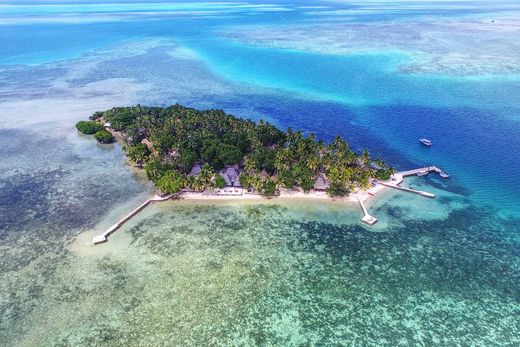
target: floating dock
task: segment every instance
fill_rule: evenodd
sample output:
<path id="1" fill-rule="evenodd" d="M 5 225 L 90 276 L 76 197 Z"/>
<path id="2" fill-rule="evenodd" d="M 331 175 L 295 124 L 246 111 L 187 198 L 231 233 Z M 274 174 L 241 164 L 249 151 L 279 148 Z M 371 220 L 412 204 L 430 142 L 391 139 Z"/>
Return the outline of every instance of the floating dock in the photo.
<path id="1" fill-rule="evenodd" d="M 110 235 L 118 229 L 125 223 L 141 211 L 152 202 L 164 201 L 170 199 L 172 195 L 162 196 L 156 195 L 152 198 L 148 199 L 123 218 L 113 225 L 103 233 L 99 235 L 93 237 L 93 244 L 95 245 L 107 242 Z"/>

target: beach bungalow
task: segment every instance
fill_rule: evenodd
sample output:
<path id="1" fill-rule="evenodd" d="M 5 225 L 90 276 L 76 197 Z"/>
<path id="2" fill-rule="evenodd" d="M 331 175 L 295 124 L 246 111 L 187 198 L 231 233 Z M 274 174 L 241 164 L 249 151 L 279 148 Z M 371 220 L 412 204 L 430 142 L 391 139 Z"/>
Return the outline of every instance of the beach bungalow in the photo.
<path id="1" fill-rule="evenodd" d="M 239 177 L 239 170 L 232 166 L 227 168 L 219 171 L 219 175 L 224 178 L 227 187 L 241 187 L 238 177 Z"/>
<path id="2" fill-rule="evenodd" d="M 320 173 L 316 179 L 314 183 L 314 190 L 319 191 L 323 191 L 327 190 L 330 186 L 329 182 L 324 173 Z"/>
<path id="3" fill-rule="evenodd" d="M 107 130 L 111 128 L 111 126 L 110 122 L 106 122 L 104 125 L 104 126 Z"/>

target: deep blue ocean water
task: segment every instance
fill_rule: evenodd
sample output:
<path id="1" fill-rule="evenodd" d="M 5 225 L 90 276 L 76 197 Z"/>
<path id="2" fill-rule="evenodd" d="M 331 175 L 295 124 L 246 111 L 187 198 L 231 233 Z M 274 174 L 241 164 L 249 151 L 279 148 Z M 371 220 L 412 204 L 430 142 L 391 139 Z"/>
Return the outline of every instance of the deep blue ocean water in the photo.
<path id="1" fill-rule="evenodd" d="M 261 87 L 274 88 L 343 106 L 350 111 L 344 114 L 319 117 L 320 121 L 333 121 L 337 132 L 348 135 L 341 126 L 341 119 L 361 125 L 370 133 L 368 140 L 375 135 L 415 164 L 434 163 L 452 173 L 456 181 L 464 182 L 467 189 L 474 193 L 474 198 L 484 204 L 492 200 L 504 212 L 516 213 L 520 204 L 520 189 L 511 189 L 520 164 L 514 159 L 520 152 L 518 117 L 520 112 L 517 97 L 520 93 L 518 76 L 489 76 L 460 78 L 441 75 L 415 75 L 399 73 L 399 65 L 411 59 L 404 51 L 379 51 L 349 55 L 322 54 L 300 51 L 257 47 L 224 39 L 217 34 L 223 28 L 244 24 L 273 25 L 308 22 L 307 17 L 292 6 L 291 11 L 272 14 L 225 6 L 218 3 L 207 5 L 195 4 L 156 4 L 148 6 L 132 4 L 123 4 L 100 8 L 95 6 L 65 5 L 9 7 L 5 14 L 20 21 L 41 17 L 41 21 L 52 19 L 59 22 L 64 17 L 73 17 L 73 24 L 60 23 L 29 25 L 2 25 L 0 32 L 0 39 L 4 45 L 0 53 L 0 64 L 35 64 L 80 57 L 96 49 L 150 37 L 172 40 L 190 50 L 204 63 L 209 70 L 224 79 Z M 424 12 L 390 11 L 368 16 L 356 15 L 354 22 L 385 20 L 387 16 L 397 21 L 405 16 L 419 18 L 424 15 L 437 15 L 440 8 Z M 416 144 L 419 137 L 433 138 L 435 149 L 426 151 Z M 469 16 L 480 11 L 455 9 L 451 11 L 445 10 L 448 17 Z M 226 16 L 197 17 L 198 10 L 224 12 Z M 140 11 L 160 17 L 144 18 L 126 17 Z M 307 129 L 320 135 L 331 136 L 322 129 L 316 127 Z M 271 118 L 282 120 L 289 115 L 270 113 Z M 86 13 L 94 17 L 92 24 L 80 17 Z M 110 20 L 96 15 L 114 14 L 117 19 Z M 297 128 L 302 125 L 295 122 L 290 125 Z M 356 6 L 338 5 L 349 9 Z M 181 10 L 183 15 L 174 15 Z"/>
<path id="2" fill-rule="evenodd" d="M 378 345 L 483 345 L 514 345 L 519 339 L 519 249 L 520 191 L 516 182 L 520 169 L 520 54 L 510 36 L 499 34 L 483 43 L 471 32 L 483 26 L 482 22 L 461 36 L 451 27 L 439 37 L 433 23 L 459 21 L 462 29 L 472 21 L 493 19 L 514 33 L 520 12 L 514 2 L 359 2 L 233 2 L 147 3 L 120 1 L 111 4 L 27 1 L 0 5 L 0 104 L 4 109 L 1 120 L 0 235 L 5 255 L 0 265 L 4 285 L 0 289 L 0 337 L 10 345 L 50 343 L 80 345 L 122 343 L 121 336 L 135 332 L 144 344 L 154 342 L 130 327 L 139 319 L 139 312 L 158 325 L 166 343 L 201 343 L 310 345 L 339 343 Z M 151 189 L 126 169 L 119 146 L 98 147 L 75 133 L 73 123 L 98 109 L 127 104 L 167 105 L 177 102 L 199 108 L 221 108 L 240 117 L 265 118 L 283 128 L 298 128 L 329 141 L 338 134 L 346 137 L 356 151 L 366 148 L 401 170 L 433 163 L 452 175 L 448 181 L 434 177 L 412 182 L 440 194 L 433 205 L 401 195 L 373 206 L 383 225 L 374 233 L 356 224 L 338 227 L 333 220 L 342 214 L 333 208 L 302 213 L 320 218 L 301 221 L 301 207 L 286 207 L 180 208 L 178 215 L 155 211 L 130 229 L 132 250 L 112 248 L 127 255 L 124 260 L 109 252 L 74 258 L 83 252 L 65 247 L 78 233 L 93 229 L 111 209 L 122 212 L 121 201 L 138 201 Z M 375 31 L 366 33 L 366 45 L 386 31 L 389 23 L 409 25 L 409 31 L 425 38 L 409 46 L 391 36 L 382 47 L 344 52 L 311 40 L 326 34 L 331 47 L 350 38 L 344 26 L 372 24 Z M 160 286 L 177 266 L 186 286 L 171 285 L 179 296 L 194 292 L 210 301 L 196 305 L 180 304 L 161 316 L 136 297 L 151 282 L 156 298 L 170 299 Z M 113 303 L 114 311 L 73 306 L 97 297 L 93 290 L 124 286 L 127 300 Z M 67 303 L 51 312 L 62 332 L 45 335 L 31 332 L 32 325 L 44 330 L 53 325 L 35 324 L 45 308 L 54 306 L 57 300 Z M 473 74 L 453 74 L 457 54 L 469 54 L 465 59 L 473 64 Z M 471 40 L 496 54 L 494 62 L 467 50 Z M 67 324 L 67 311 L 78 309 L 89 325 Z M 111 268 L 83 274 L 79 268 L 99 266 L 100 258 L 110 259 Z M 257 287 L 265 289 L 243 300 L 252 305 L 240 312 L 239 296 Z M 208 292 L 199 293 L 192 276 L 209 278 Z M 160 276 L 137 280 L 149 266 Z M 265 28 L 282 33 L 270 42 L 265 40 Z M 433 139 L 433 148 L 424 148 L 417 140 L 422 137 Z M 340 25 L 333 37 L 319 25 Z M 220 318 L 241 331 L 217 328 Z M 243 277 L 243 283 L 222 279 L 226 273 Z M 293 30 L 315 25 L 315 31 L 295 35 Z M 176 251 L 190 259 L 192 268 L 175 257 Z M 118 324 L 98 325 L 100 317 L 109 317 Z M 212 331 L 199 328 L 211 323 L 217 340 L 211 340 Z M 268 239 L 258 230 L 277 230 Z M 374 329 L 358 318 L 366 314 Z M 282 313 L 275 319 L 268 314 L 270 309 Z M 420 64 L 416 72 L 405 68 L 411 64 Z M 130 312 L 127 320 L 119 321 L 122 312 Z M 315 310 L 305 315 L 304 309 L 314 304 Z M 231 287 L 210 286 L 218 283 L 229 282 Z M 234 318 L 221 316 L 228 308 Z M 510 59 L 501 65 L 496 56 Z M 200 315 L 203 305 L 212 308 Z M 143 321 L 143 330 L 154 330 Z M 285 283 L 284 271 L 293 282 Z M 35 194 L 34 204 L 25 202 Z M 209 261 L 202 267 L 196 259 Z M 225 253 L 235 260 L 223 260 Z M 20 286 L 28 289 L 15 294 Z"/>

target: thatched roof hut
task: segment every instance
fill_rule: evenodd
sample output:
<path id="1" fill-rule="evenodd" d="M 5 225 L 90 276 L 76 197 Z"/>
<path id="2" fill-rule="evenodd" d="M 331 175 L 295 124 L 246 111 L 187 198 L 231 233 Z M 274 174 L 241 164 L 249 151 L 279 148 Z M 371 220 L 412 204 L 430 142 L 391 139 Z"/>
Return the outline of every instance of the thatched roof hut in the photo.
<path id="1" fill-rule="evenodd" d="M 316 179 L 314 183 L 314 189 L 316 190 L 323 191 L 329 188 L 330 186 L 329 182 L 325 175 L 326 174 L 320 173 Z"/>
<path id="2" fill-rule="evenodd" d="M 239 187 L 240 187 L 239 178 L 238 180 L 239 172 L 239 171 L 232 166 L 228 167 L 219 171 L 219 175 L 223 177 L 226 182 L 226 186 L 232 187 L 230 186 Z"/>

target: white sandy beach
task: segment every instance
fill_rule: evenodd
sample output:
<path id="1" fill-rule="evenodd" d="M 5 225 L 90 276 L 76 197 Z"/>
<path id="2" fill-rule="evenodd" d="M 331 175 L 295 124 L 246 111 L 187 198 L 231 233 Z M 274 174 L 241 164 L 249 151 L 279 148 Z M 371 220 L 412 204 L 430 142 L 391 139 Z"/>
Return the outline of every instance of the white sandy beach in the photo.
<path id="1" fill-rule="evenodd" d="M 376 195 L 389 187 L 377 183 L 375 186 L 365 190 L 358 190 L 350 194 L 346 197 L 331 197 L 324 191 L 320 191 L 312 190 L 307 193 L 300 189 L 280 189 L 280 195 L 271 197 L 267 197 L 260 194 L 251 193 L 247 193 L 242 189 L 238 189 L 242 193 L 222 194 L 211 192 L 183 192 L 177 196 L 179 199 L 200 200 L 261 200 L 284 199 L 308 199 L 327 200 L 333 202 L 358 202 L 358 197 L 364 203 L 375 198 Z M 400 184 L 403 180 L 403 176 L 399 173 L 392 175 L 392 179 L 387 181 L 393 184 Z"/>
<path id="2" fill-rule="evenodd" d="M 291 190 L 281 189 L 278 196 L 269 197 L 259 194 L 252 193 L 232 194 L 221 194 L 209 192 L 182 192 L 177 197 L 178 199 L 195 200 L 206 200 L 210 201 L 217 200 L 245 200 L 249 201 L 254 200 L 275 200 L 279 199 L 312 200 L 325 200 L 331 202 L 357 202 L 357 196 L 364 202 L 367 202 L 369 199 L 374 198 L 377 193 L 388 187 L 379 184 L 367 190 L 361 190 L 350 194 L 346 197 L 340 197 L 332 198 L 323 191 L 311 191 L 306 193 L 301 190 Z"/>

